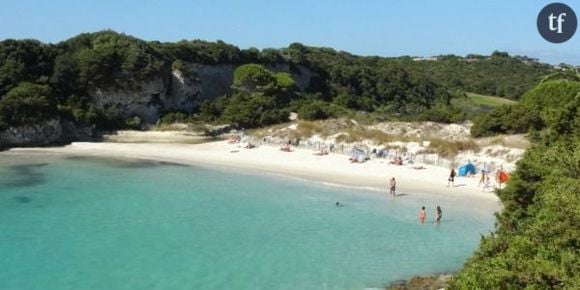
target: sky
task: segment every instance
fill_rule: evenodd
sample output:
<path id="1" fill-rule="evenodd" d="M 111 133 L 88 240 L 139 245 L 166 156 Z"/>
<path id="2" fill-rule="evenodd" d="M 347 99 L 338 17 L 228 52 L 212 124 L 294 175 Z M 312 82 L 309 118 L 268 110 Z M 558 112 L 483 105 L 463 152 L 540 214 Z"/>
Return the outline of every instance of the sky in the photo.
<path id="1" fill-rule="evenodd" d="M 213 0 L 209 1 L 181 0 L 154 1 L 150 0 L 104 0 L 98 1 L 66 0 L 1 0 L 0 5 L 0 39 L 12 38 L 16 39 L 33 38 L 44 42 L 57 43 L 84 32 L 93 32 L 110 29 L 146 40 L 175 41 L 184 39 L 221 40 L 239 47 L 276 48 L 285 47 L 296 41 L 310 46 L 324 46 L 360 55 L 397 56 L 405 55 L 418 56 L 430 56 L 444 54 L 466 55 L 470 53 L 489 54 L 495 50 L 538 58 L 544 62 L 555 64 L 563 62 L 580 66 L 580 32 L 563 44 L 553 44 L 546 41 L 537 33 L 536 18 L 541 9 L 553 1 L 531 0 L 483 0 L 479 1 L 453 0 L 361 0 L 357 1 L 329 0 L 295 0 L 287 1 L 265 0 Z M 580 1 L 563 0 L 558 2 L 566 3 L 580 16 Z"/>

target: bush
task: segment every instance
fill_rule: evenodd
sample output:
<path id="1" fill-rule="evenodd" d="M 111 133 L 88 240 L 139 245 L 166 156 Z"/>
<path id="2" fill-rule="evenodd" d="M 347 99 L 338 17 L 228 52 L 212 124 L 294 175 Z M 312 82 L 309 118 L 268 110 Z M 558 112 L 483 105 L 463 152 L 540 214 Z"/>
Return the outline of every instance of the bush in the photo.
<path id="1" fill-rule="evenodd" d="M 191 117 L 187 114 L 183 112 L 168 112 L 170 113 L 166 113 L 163 117 L 161 117 L 160 121 L 162 124 L 183 123 L 187 123 L 191 121 Z"/>
<path id="2" fill-rule="evenodd" d="M 464 121 L 466 118 L 465 114 L 459 109 L 451 106 L 446 106 L 438 105 L 421 113 L 418 118 L 419 121 L 430 121 L 442 123 L 451 123 Z"/>
<path id="3" fill-rule="evenodd" d="M 563 105 L 570 103 L 574 98 L 580 94 L 580 82 L 561 80 L 543 82 L 525 94 L 520 102 L 526 107 L 526 111 L 531 112 L 538 112 L 543 121 L 548 123 L 552 122 L 556 112 L 560 111 Z"/>
<path id="4" fill-rule="evenodd" d="M 512 134 L 525 133 L 532 129 L 537 130 L 544 126 L 544 122 L 542 119 L 538 110 L 521 104 L 515 105 L 505 105 L 497 108 L 491 112 L 480 116 L 474 119 L 470 134 L 474 137 L 491 136 L 499 134 Z"/>
<path id="5" fill-rule="evenodd" d="M 140 117 L 136 116 L 128 118 L 124 121 L 124 127 L 128 129 L 137 130 L 141 129 L 141 125 L 142 121 Z"/>
<path id="6" fill-rule="evenodd" d="M 479 151 L 479 147 L 473 140 L 459 141 L 449 141 L 441 139 L 431 139 L 430 141 L 429 150 L 440 155 L 444 157 L 451 157 L 456 156 L 459 152 L 470 151 Z"/>
<path id="7" fill-rule="evenodd" d="M 55 101 L 51 98 L 51 91 L 49 87 L 45 85 L 40 85 L 29 83 L 22 83 L 10 90 L 5 97 L 0 100 L 0 127 L 5 128 L 11 126 L 33 125 L 58 117 L 56 105 Z"/>
<path id="8" fill-rule="evenodd" d="M 213 122 L 215 121 L 222 115 L 223 111 L 223 103 L 225 98 L 224 97 L 220 97 L 217 101 L 213 102 L 208 100 L 206 100 L 201 103 L 199 111 L 201 119 L 208 122 Z"/>
<path id="9" fill-rule="evenodd" d="M 298 118 L 306 120 L 319 120 L 328 118 L 330 115 L 327 110 L 328 104 L 322 101 L 314 100 L 315 101 L 307 102 L 301 104 L 298 110 Z"/>

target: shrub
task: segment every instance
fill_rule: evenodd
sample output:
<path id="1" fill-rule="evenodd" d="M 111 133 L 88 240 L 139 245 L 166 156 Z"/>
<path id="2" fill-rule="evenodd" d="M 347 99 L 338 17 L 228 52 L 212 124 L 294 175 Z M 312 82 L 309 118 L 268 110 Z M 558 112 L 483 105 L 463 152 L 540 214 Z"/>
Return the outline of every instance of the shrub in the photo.
<path id="1" fill-rule="evenodd" d="M 429 149 L 433 152 L 438 154 L 444 157 L 455 157 L 458 153 L 466 151 L 477 151 L 481 148 L 471 139 L 464 141 L 449 141 L 442 139 L 435 138 L 437 139 L 431 139 L 430 142 Z"/>
<path id="2" fill-rule="evenodd" d="M 136 130 L 141 129 L 141 125 L 142 121 L 140 117 L 136 116 L 128 118 L 124 121 L 124 127 L 128 129 Z"/>
<path id="3" fill-rule="evenodd" d="M 538 129 L 544 126 L 544 122 L 540 116 L 540 113 L 535 109 L 519 104 L 517 105 L 505 105 L 497 108 L 493 111 L 487 114 L 482 115 L 474 119 L 470 134 L 474 137 L 490 136 L 500 134 L 512 134 L 525 133 L 532 129 Z"/>
<path id="4" fill-rule="evenodd" d="M 170 112 L 161 117 L 160 121 L 162 124 L 181 123 L 187 123 L 191 121 L 191 117 L 187 114 L 183 112 Z"/>
<path id="5" fill-rule="evenodd" d="M 299 118 L 306 120 L 318 120 L 325 119 L 329 117 L 329 113 L 327 111 L 328 104 L 322 101 L 318 100 L 307 102 L 301 104 L 298 110 L 298 114 Z"/>
<path id="6" fill-rule="evenodd" d="M 29 83 L 22 83 L 10 90 L 5 97 L 0 100 L 0 127 L 31 125 L 40 123 L 58 116 L 56 104 L 51 97 L 51 91 L 49 87 L 45 85 L 40 85 Z"/>
<path id="7" fill-rule="evenodd" d="M 442 123 L 451 123 L 463 121 L 466 119 L 466 115 L 459 109 L 451 106 L 446 106 L 438 105 L 421 113 L 417 119 L 420 121 L 430 121 Z"/>

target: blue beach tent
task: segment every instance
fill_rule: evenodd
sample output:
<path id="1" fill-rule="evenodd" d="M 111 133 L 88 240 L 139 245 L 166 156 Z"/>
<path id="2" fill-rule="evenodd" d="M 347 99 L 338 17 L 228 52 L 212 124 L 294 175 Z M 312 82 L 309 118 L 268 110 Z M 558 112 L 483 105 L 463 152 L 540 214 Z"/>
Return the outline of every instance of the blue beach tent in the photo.
<path id="1" fill-rule="evenodd" d="M 469 162 L 459 168 L 458 171 L 458 175 L 461 176 L 466 176 L 469 174 L 476 174 L 476 169 L 475 165 L 468 161 Z"/>

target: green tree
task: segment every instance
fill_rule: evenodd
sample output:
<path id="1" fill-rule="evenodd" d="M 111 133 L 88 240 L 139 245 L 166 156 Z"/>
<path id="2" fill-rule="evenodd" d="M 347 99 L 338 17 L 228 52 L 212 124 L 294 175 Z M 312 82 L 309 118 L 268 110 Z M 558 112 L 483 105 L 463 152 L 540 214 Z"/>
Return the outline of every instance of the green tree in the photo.
<path id="1" fill-rule="evenodd" d="M 274 87 L 276 79 L 272 73 L 261 65 L 255 64 L 246 64 L 248 65 L 243 65 L 237 68 L 234 73 L 233 88 L 239 91 L 249 92 L 260 91 L 265 91 Z"/>
<path id="2" fill-rule="evenodd" d="M 318 120 L 325 119 L 330 117 L 330 113 L 328 109 L 329 104 L 320 100 L 313 100 L 311 101 L 302 103 L 298 109 L 298 115 L 300 119 L 309 120 Z"/>
<path id="3" fill-rule="evenodd" d="M 25 73 L 24 70 L 24 64 L 12 59 L 8 59 L 4 65 L 0 67 L 0 95 L 4 94 L 10 89 L 14 87 L 23 77 Z"/>
<path id="4" fill-rule="evenodd" d="M 260 126 L 268 125 L 280 122 L 288 118 L 288 111 L 275 106 L 275 100 L 271 97 L 266 96 L 261 93 L 255 93 L 247 94 L 239 93 L 233 95 L 229 100 L 221 118 L 225 121 L 236 124 L 241 127 L 250 128 Z"/>
<path id="5" fill-rule="evenodd" d="M 553 124 L 555 119 L 561 113 L 562 105 L 570 103 L 580 94 L 580 82 L 564 80 L 553 80 L 542 82 L 531 90 L 525 93 L 520 103 L 516 105 L 504 106 L 499 107 L 487 114 L 482 115 L 474 119 L 474 124 L 471 130 L 472 136 L 486 136 L 498 134 L 504 134 L 525 133 L 532 129 L 539 130 L 547 125 L 549 126 Z"/>
<path id="6" fill-rule="evenodd" d="M 48 86 L 29 83 L 22 83 L 10 90 L 0 101 L 0 127 L 4 128 L 12 126 L 33 125 L 57 117 L 56 105 L 51 95 L 51 90 Z"/>

